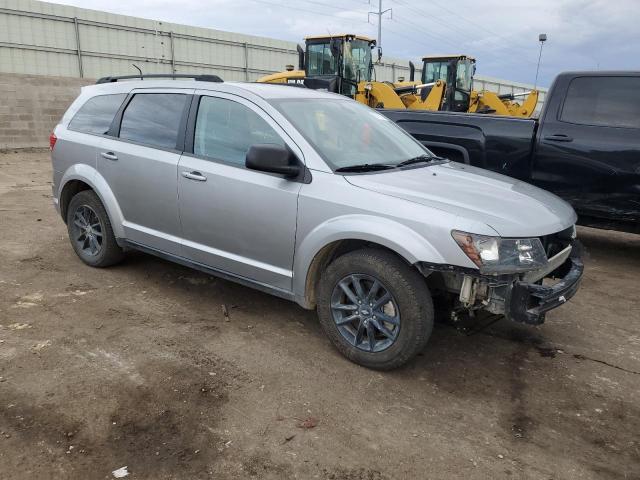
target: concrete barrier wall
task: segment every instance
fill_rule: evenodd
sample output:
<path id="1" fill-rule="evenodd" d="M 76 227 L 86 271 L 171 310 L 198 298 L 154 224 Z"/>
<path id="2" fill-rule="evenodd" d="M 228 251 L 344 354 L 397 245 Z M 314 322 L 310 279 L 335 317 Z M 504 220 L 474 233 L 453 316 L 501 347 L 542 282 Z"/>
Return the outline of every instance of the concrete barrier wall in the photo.
<path id="1" fill-rule="evenodd" d="M 10 74 L 0 73 L 0 150 L 18 148 L 47 147 L 49 135 L 52 130 L 73 100 L 77 97 L 82 86 L 96 82 L 95 80 L 64 77 Z"/>

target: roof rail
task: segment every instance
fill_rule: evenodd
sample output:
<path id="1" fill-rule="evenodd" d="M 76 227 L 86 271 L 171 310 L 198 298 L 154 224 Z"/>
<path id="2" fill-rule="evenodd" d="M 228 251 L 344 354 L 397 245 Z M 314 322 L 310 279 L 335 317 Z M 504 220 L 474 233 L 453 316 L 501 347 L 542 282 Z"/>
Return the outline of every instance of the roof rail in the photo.
<path id="1" fill-rule="evenodd" d="M 250 82 L 250 83 L 262 85 L 287 86 L 288 86 L 300 88 L 307 88 L 307 87 L 304 83 L 294 82 L 286 82 L 282 83 L 270 82 L 264 82 L 252 81 L 254 82 Z"/>
<path id="2" fill-rule="evenodd" d="M 189 78 L 197 81 L 214 82 L 224 82 L 218 75 L 200 74 L 193 75 L 189 74 L 145 74 L 143 75 L 135 75 L 113 76 L 102 77 L 96 81 L 96 84 L 110 83 L 122 80 L 137 79 L 142 80 L 150 78 L 170 78 L 174 79 L 179 78 Z"/>

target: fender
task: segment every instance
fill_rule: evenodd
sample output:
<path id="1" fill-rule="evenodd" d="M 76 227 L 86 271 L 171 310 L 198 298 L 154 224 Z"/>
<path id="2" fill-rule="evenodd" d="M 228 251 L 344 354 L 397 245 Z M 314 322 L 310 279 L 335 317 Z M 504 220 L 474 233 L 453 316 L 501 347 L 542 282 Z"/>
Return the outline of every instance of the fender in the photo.
<path id="1" fill-rule="evenodd" d="M 115 237 L 119 239 L 125 237 L 123 225 L 124 219 L 122 212 L 113 192 L 104 178 L 94 167 L 87 164 L 74 164 L 66 170 L 62 178 L 57 196 L 59 200 L 63 189 L 69 181 L 75 180 L 79 180 L 89 185 L 97 194 L 104 206 L 108 214 Z"/>
<path id="2" fill-rule="evenodd" d="M 317 226 L 305 236 L 297 246 L 294 262 L 293 292 L 299 302 L 305 303 L 307 273 L 312 263 L 317 254 L 327 245 L 340 240 L 361 240 L 379 244 L 395 252 L 411 264 L 421 261 L 433 263 L 446 263 L 444 259 L 433 245 L 429 241 L 407 226 L 387 218 L 369 215 L 355 214 L 330 219 Z"/>

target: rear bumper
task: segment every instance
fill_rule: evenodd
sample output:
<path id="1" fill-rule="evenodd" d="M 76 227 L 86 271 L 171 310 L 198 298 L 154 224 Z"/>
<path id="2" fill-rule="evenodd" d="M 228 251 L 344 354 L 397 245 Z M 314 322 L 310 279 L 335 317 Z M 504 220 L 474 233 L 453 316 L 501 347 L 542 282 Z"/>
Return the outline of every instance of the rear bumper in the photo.
<path id="1" fill-rule="evenodd" d="M 575 247 L 569 258 L 551 274 L 556 278 L 561 279 L 553 285 L 548 286 L 525 282 L 519 280 L 513 283 L 505 307 L 505 316 L 514 321 L 536 325 L 544 323 L 546 312 L 565 304 L 576 293 L 580 285 L 584 269 L 583 263 Z"/>

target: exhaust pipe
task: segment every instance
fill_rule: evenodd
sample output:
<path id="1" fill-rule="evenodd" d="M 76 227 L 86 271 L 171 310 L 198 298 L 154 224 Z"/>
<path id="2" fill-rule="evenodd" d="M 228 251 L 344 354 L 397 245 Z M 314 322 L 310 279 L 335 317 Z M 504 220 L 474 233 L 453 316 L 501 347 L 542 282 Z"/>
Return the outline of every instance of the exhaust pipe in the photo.
<path id="1" fill-rule="evenodd" d="M 305 70 L 305 52 L 302 47 L 298 44 L 297 47 L 298 56 L 299 64 L 299 70 Z"/>

